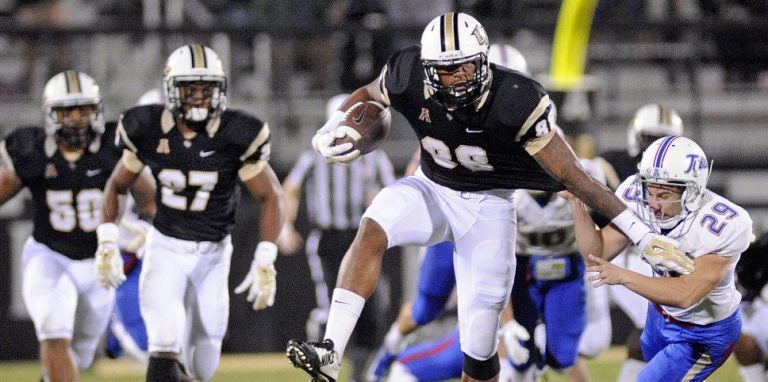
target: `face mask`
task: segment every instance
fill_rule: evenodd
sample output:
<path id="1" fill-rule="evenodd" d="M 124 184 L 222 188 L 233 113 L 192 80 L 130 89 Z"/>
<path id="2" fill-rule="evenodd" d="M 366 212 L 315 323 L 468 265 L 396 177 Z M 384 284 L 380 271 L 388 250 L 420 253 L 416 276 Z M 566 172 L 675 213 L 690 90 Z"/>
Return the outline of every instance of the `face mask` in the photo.
<path id="1" fill-rule="evenodd" d="M 197 122 L 202 122 L 207 120 L 208 116 L 208 108 L 201 108 L 191 107 L 187 112 L 184 117 L 186 121 Z"/>

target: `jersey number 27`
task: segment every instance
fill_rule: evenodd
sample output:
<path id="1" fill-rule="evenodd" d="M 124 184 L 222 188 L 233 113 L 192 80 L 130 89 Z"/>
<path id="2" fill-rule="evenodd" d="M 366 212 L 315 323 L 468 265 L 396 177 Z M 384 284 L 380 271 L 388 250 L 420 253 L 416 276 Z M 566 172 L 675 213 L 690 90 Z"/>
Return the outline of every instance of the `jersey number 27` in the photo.
<path id="1" fill-rule="evenodd" d="M 158 174 L 158 179 L 161 184 L 161 202 L 168 207 L 179 210 L 202 211 L 206 209 L 211 193 L 218 181 L 218 173 L 214 171 L 190 171 L 187 176 L 181 170 L 173 169 L 163 169 Z M 199 187 L 191 201 L 188 200 L 188 197 L 176 194 L 188 187 Z"/>

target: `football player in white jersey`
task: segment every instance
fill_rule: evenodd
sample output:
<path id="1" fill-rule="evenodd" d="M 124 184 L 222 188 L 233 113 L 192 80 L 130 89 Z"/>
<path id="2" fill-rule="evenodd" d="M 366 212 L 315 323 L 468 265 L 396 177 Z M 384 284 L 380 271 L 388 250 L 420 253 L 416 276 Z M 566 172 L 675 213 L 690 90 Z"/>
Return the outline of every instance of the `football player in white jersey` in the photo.
<path id="1" fill-rule="evenodd" d="M 595 158 L 594 162 L 600 165 L 606 175 L 607 184 L 612 190 L 616 190 L 623 180 L 636 173 L 642 154 L 649 145 L 659 138 L 670 135 L 684 136 L 684 124 L 678 112 L 670 106 L 655 103 L 642 106 L 636 110 L 627 128 L 627 149 L 607 151 Z M 608 294 L 612 303 L 619 307 L 633 325 L 626 339 L 627 357 L 623 363 L 616 382 L 635 382 L 640 371 L 645 366 L 639 341 L 646 319 L 645 299 L 621 286 L 608 286 L 607 291 L 601 291 Z M 650 276 L 652 272 L 641 259 L 637 247 L 630 245 L 611 261 L 617 265 Z"/>
<path id="2" fill-rule="evenodd" d="M 145 166 L 149 167 L 156 181 L 157 213 L 147 237 L 139 286 L 141 312 L 146 324 L 150 357 L 147 370 L 147 381 L 177 381 L 185 372 L 197 380 L 209 380 L 217 370 L 223 338 L 227 328 L 229 309 L 228 282 L 232 249 L 230 232 L 235 223 L 235 209 L 240 196 L 239 185 L 260 202 L 259 240 L 249 272 L 234 293 L 247 292 L 247 299 L 257 311 L 273 305 L 276 285 L 276 271 L 273 265 L 277 255 L 276 240 L 283 221 L 283 199 L 280 184 L 268 161 L 271 150 L 269 127 L 266 123 L 243 111 L 226 108 L 227 79 L 220 58 L 211 48 L 190 43 L 176 49 L 169 56 L 164 72 L 166 103 L 136 106 L 124 112 L 117 127 L 125 150 L 105 189 L 104 222 L 98 229 L 99 244 L 97 259 L 101 259 L 99 273 L 115 287 L 124 279 L 121 258 L 117 252 L 118 230 L 114 222 L 118 215 L 118 198 L 142 171 Z"/>
<path id="3" fill-rule="evenodd" d="M 648 277 L 608 262 L 631 243 L 611 226 L 598 230 L 583 204 L 567 192 L 561 194 L 570 200 L 574 215 L 580 252 L 586 256 L 594 288 L 604 285 L 622 285 L 649 300 L 646 323 L 641 339 L 642 352 L 647 364 L 638 377 L 638 381 L 677 380 L 702 381 L 711 374 L 727 359 L 736 343 L 741 329 L 741 317 L 738 308 L 741 297 L 735 286 L 735 268 L 742 252 L 747 249 L 752 236 L 752 221 L 746 210 L 706 188 L 711 166 L 702 149 L 689 138 L 670 136 L 654 141 L 644 152 L 637 175 L 627 178 L 616 192 L 628 207 L 636 211 L 661 236 L 655 237 L 641 255 L 653 268 L 653 277 Z M 678 241 L 682 249 L 669 251 L 669 239 Z"/>

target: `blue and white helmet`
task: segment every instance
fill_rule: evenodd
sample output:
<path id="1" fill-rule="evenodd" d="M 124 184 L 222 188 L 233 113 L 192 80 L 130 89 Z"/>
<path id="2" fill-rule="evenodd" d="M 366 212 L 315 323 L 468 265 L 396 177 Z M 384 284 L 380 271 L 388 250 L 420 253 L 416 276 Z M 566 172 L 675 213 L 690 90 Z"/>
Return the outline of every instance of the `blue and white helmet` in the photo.
<path id="1" fill-rule="evenodd" d="M 682 207 L 680 215 L 667 218 L 659 222 L 662 228 L 671 228 L 666 225 L 675 223 L 690 212 L 696 212 L 702 205 L 703 195 L 708 181 L 711 165 L 701 147 L 689 138 L 677 136 L 666 136 L 655 141 L 645 150 L 638 168 L 638 196 L 642 202 L 647 203 L 647 184 L 657 184 L 682 188 L 683 190 L 680 201 Z"/>

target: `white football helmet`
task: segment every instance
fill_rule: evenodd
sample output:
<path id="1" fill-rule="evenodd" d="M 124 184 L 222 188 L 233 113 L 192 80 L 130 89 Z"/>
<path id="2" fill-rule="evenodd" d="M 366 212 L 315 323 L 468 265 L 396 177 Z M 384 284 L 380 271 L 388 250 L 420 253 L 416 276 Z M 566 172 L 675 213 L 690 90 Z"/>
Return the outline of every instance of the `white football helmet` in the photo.
<path id="1" fill-rule="evenodd" d="M 489 40 L 486 32 L 481 24 L 473 17 L 463 13 L 448 12 L 432 20 L 425 29 L 421 38 L 421 59 L 424 69 L 426 78 L 424 82 L 432 98 L 439 103 L 450 109 L 460 108 L 471 104 L 480 98 L 487 89 L 490 83 L 490 71 L 488 58 Z M 476 67 L 474 77 L 459 90 L 454 86 L 447 86 L 443 85 L 437 72 L 437 67 L 458 65 L 467 63 L 474 63 Z"/>
<path id="2" fill-rule="evenodd" d="M 220 58 L 211 48 L 197 44 L 189 44 L 176 49 L 168 58 L 164 71 L 164 78 L 166 106 L 176 117 L 193 126 L 205 126 L 208 120 L 216 118 L 226 109 L 226 98 L 227 80 Z M 182 99 L 183 94 L 180 88 L 191 83 L 209 82 L 214 84 L 210 93 L 205 95 L 210 101 L 210 106 L 206 108 L 193 107 L 185 112 L 182 104 L 189 103 L 188 99 Z"/>
<path id="3" fill-rule="evenodd" d="M 682 207 L 680 215 L 670 217 L 666 217 L 662 220 L 647 219 L 663 228 L 672 228 L 679 219 L 683 218 L 690 212 L 695 212 L 701 207 L 704 191 L 706 187 L 710 172 L 710 165 L 705 154 L 698 144 L 686 137 L 674 136 L 666 136 L 655 141 L 644 151 L 639 167 L 637 187 L 637 195 L 642 202 L 647 204 L 647 184 L 658 184 L 683 188 L 680 202 Z M 651 219 L 654 214 L 650 214 Z"/>
<path id="4" fill-rule="evenodd" d="M 488 57 L 490 62 L 515 70 L 527 75 L 530 75 L 526 59 L 524 57 L 517 49 L 507 44 L 490 44 Z"/>
<path id="5" fill-rule="evenodd" d="M 137 102 L 137 105 L 142 106 L 142 105 L 159 104 L 166 104 L 165 93 L 163 89 L 159 88 L 154 88 L 147 91 L 141 95 Z"/>
<path id="6" fill-rule="evenodd" d="M 684 128 L 682 120 L 677 111 L 669 107 L 658 104 L 647 104 L 638 109 L 634 115 L 628 127 L 628 140 L 627 149 L 630 156 L 634 157 L 640 154 L 653 142 L 659 138 L 666 136 L 682 136 L 684 133 Z"/>
<path id="7" fill-rule="evenodd" d="M 48 135 L 54 136 L 57 142 L 63 142 L 75 147 L 85 147 L 94 139 L 100 136 L 104 131 L 104 110 L 99 86 L 93 78 L 84 73 L 73 70 L 68 70 L 55 75 L 46 83 L 43 91 L 42 106 L 45 113 L 45 128 Z M 93 105 L 94 109 L 89 120 L 89 128 L 84 130 L 76 126 L 63 126 L 55 109 L 85 105 Z"/>

